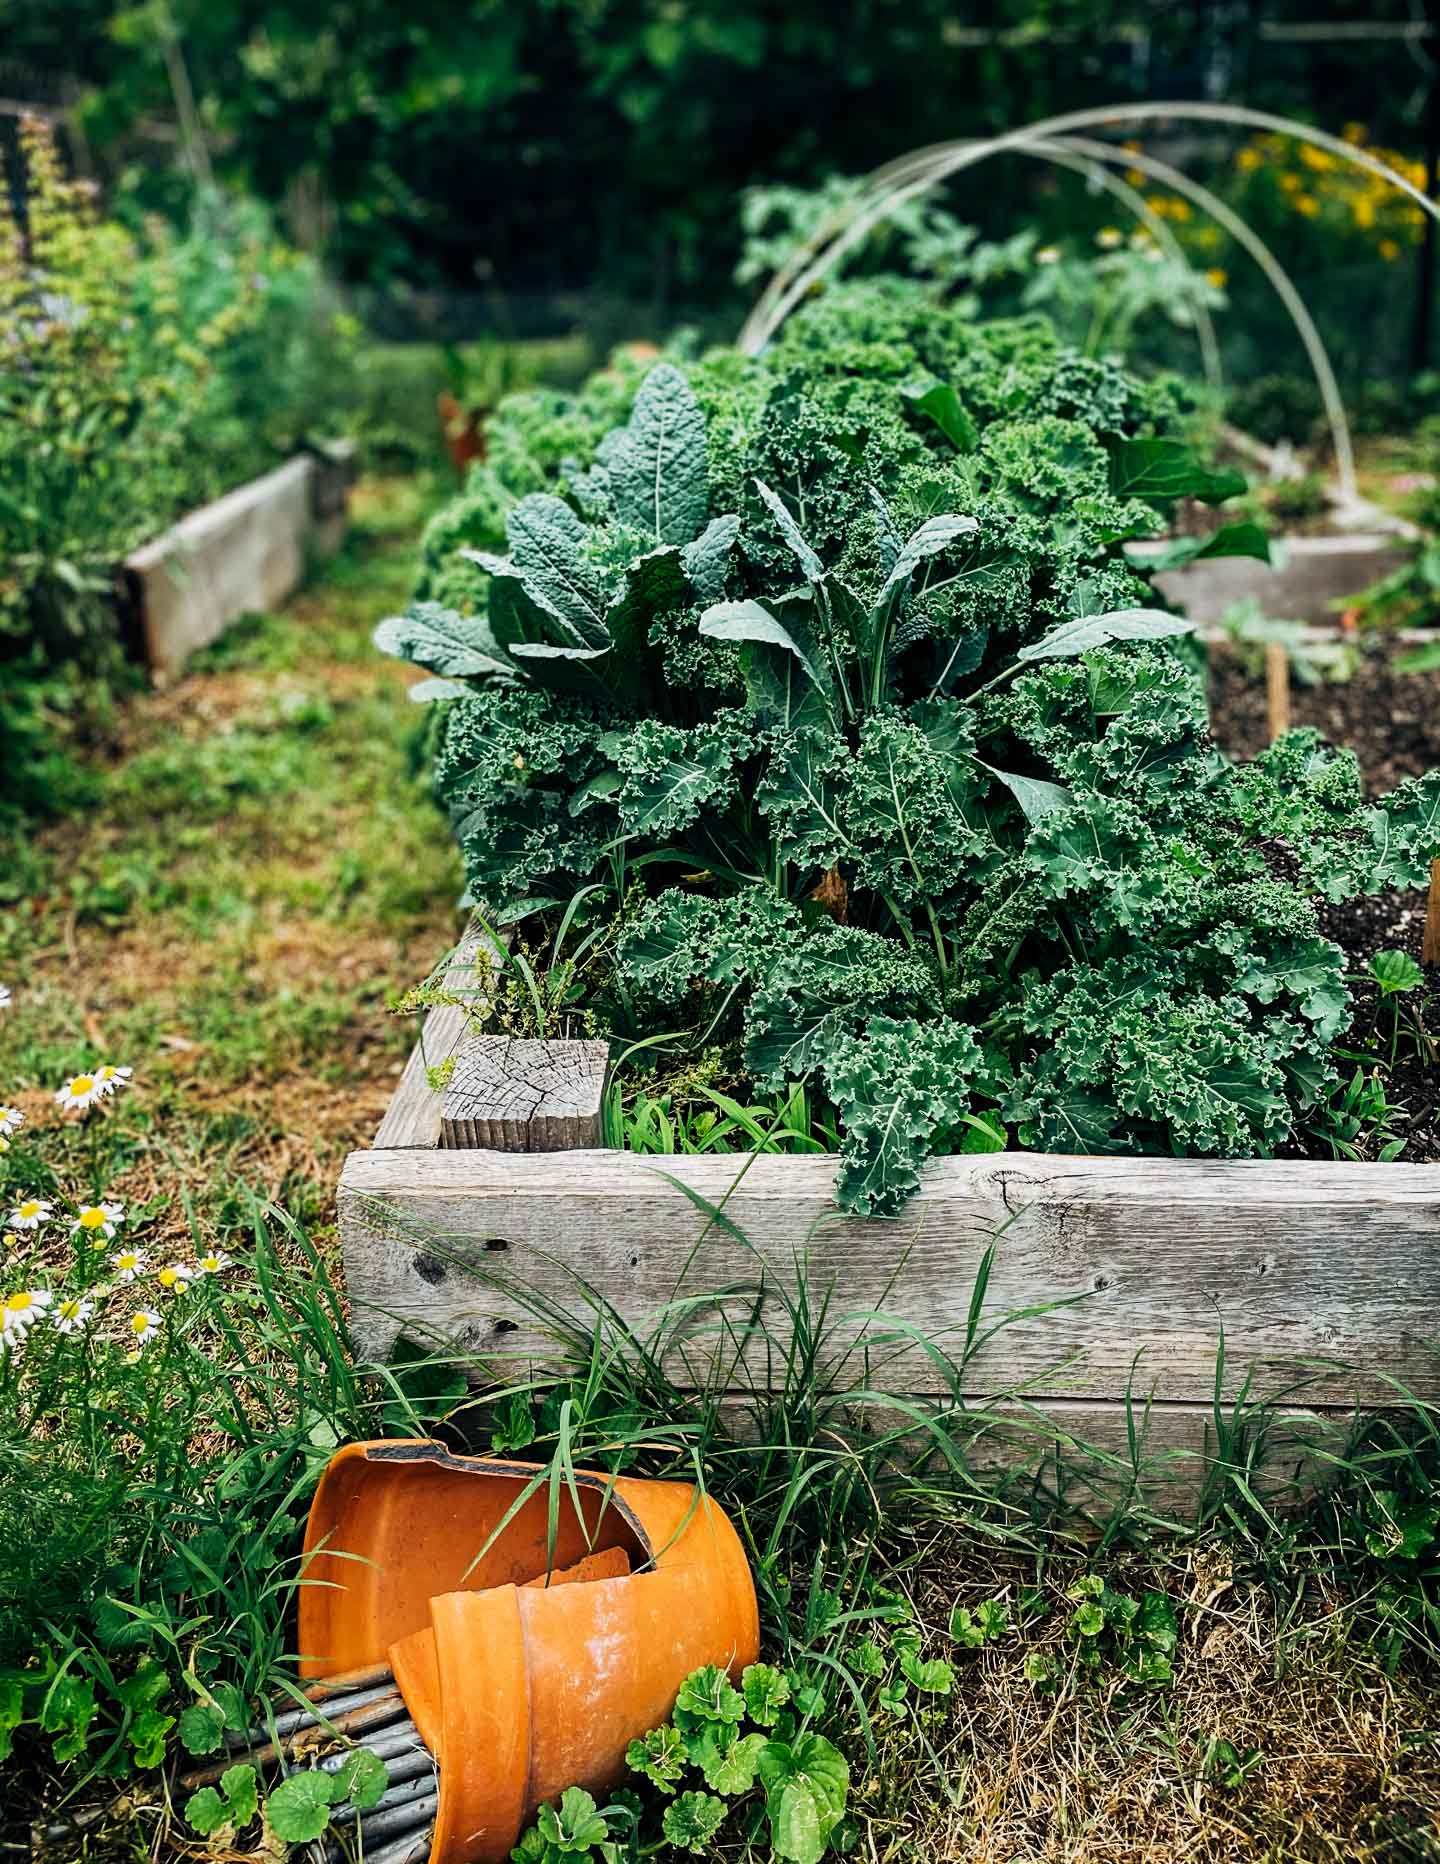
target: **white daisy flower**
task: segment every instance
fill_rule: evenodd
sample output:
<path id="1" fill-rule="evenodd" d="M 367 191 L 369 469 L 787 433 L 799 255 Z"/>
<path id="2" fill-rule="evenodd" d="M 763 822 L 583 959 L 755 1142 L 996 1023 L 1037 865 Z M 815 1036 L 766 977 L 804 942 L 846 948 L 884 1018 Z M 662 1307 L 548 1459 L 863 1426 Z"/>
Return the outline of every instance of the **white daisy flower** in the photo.
<path id="1" fill-rule="evenodd" d="M 47 1201 L 31 1198 L 19 1201 L 9 1213 L 8 1222 L 16 1231 L 34 1231 L 50 1220 L 53 1214 L 53 1208 Z"/>
<path id="2" fill-rule="evenodd" d="M 7 1136 L 18 1131 L 24 1122 L 24 1114 L 19 1108 L 9 1105 L 0 1105 L 0 1136 Z"/>
<path id="3" fill-rule="evenodd" d="M 54 1101 L 65 1111 L 83 1112 L 87 1110 L 108 1091 L 99 1084 L 94 1073 L 81 1073 L 71 1079 L 55 1092 Z"/>
<path id="4" fill-rule="evenodd" d="M 94 1077 L 100 1096 L 109 1096 L 130 1085 L 133 1074 L 133 1067 L 102 1064 L 93 1069 Z"/>
<path id="5" fill-rule="evenodd" d="M 118 1280 L 123 1283 L 131 1282 L 145 1270 L 146 1259 L 143 1253 L 137 1250 L 125 1250 L 112 1255 L 109 1259 L 111 1265 L 116 1271 Z"/>
<path id="6" fill-rule="evenodd" d="M 1048 245 L 1037 250 L 1035 254 L 1036 263 L 1042 265 L 1051 265 L 1057 263 L 1061 257 L 1060 249 L 1053 245 Z"/>
<path id="7" fill-rule="evenodd" d="M 138 1346 L 149 1341 L 161 1328 L 161 1315 L 151 1310 L 141 1309 L 132 1314 L 129 1324 L 129 1330 Z"/>
<path id="8" fill-rule="evenodd" d="M 0 1332 L 6 1343 L 12 1344 L 24 1338 L 29 1329 L 52 1304 L 53 1297 L 48 1291 L 35 1289 L 17 1291 L 6 1296 L 0 1308 Z"/>
<path id="9" fill-rule="evenodd" d="M 71 1233 L 79 1240 L 88 1240 L 92 1248 L 98 1248 L 114 1237 L 118 1228 L 125 1220 L 124 1204 L 101 1202 L 80 1209 L 71 1222 Z"/>
<path id="10" fill-rule="evenodd" d="M 156 1279 L 167 1292 L 180 1293 L 185 1292 L 200 1273 L 195 1266 L 176 1262 L 170 1264 L 158 1271 Z"/>
<path id="11" fill-rule="evenodd" d="M 94 1311 L 94 1302 L 81 1296 L 72 1296 L 60 1302 L 53 1313 L 53 1324 L 57 1332 L 67 1335 L 84 1331 Z"/>
<path id="12" fill-rule="evenodd" d="M 231 1265 L 232 1259 L 222 1251 L 198 1257 L 196 1266 L 201 1276 L 218 1274 Z"/>
<path id="13" fill-rule="evenodd" d="M 12 1007 L 12 993 L 8 986 L 0 985 L 0 1012 L 8 1010 Z"/>
<path id="14" fill-rule="evenodd" d="M 1103 250 L 1115 250 L 1124 244 L 1124 235 L 1120 230 L 1114 227 L 1107 226 L 1099 230 L 1096 235 L 1096 244 Z"/>

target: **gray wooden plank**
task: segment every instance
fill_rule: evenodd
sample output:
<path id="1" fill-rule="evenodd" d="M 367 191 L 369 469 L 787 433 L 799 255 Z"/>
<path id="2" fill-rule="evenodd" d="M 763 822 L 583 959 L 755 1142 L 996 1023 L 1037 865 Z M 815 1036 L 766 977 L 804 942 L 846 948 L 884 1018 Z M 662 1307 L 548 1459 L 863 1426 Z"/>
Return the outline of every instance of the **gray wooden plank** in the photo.
<path id="1" fill-rule="evenodd" d="M 1208 1401 L 1223 1332 L 1226 1391 L 1288 1392 L 1303 1378 L 1306 1405 L 1384 1400 L 1398 1380 L 1430 1399 L 1440 1393 L 1440 1167 L 1296 1161 L 1182 1161 L 1005 1153 L 935 1161 L 905 1213 L 890 1222 L 841 1217 L 832 1205 L 833 1159 L 798 1157 L 644 1159 L 609 1150 L 507 1155 L 481 1150 L 353 1153 L 341 1177 L 340 1218 L 356 1337 L 363 1353 L 384 1354 L 402 1329 L 443 1334 L 474 1353 L 546 1353 L 547 1342 L 508 1287 L 521 1282 L 578 1315 L 597 1298 L 643 1332 L 677 1297 L 733 1290 L 691 1320 L 691 1353 L 722 1351 L 763 1276 L 768 1324 L 783 1350 L 787 1326 L 779 1296 L 803 1259 L 813 1288 L 831 1290 L 834 1339 L 871 1341 L 868 1371 L 892 1389 L 936 1390 L 941 1377 L 911 1333 L 959 1353 L 975 1278 L 993 1240 L 984 1329 L 1001 1324 L 967 1367 L 975 1391 L 1112 1399 L 1130 1389 L 1168 1401 Z M 724 1208 L 746 1240 L 703 1218 L 679 1186 Z M 891 1346 L 876 1346 L 876 1313 L 892 1317 Z"/>
<path id="2" fill-rule="evenodd" d="M 310 557 L 340 541 L 333 520 L 321 532 L 314 503 L 315 459 L 303 454 L 192 513 L 126 558 L 123 571 L 138 599 L 147 662 L 158 680 L 175 678 L 190 654 L 217 638 L 237 616 L 276 606 L 301 583 Z"/>
<path id="3" fill-rule="evenodd" d="M 441 1106 L 440 1145 L 453 1148 L 488 1148 L 509 1152 L 549 1152 L 599 1146 L 601 1139 L 601 1107 L 609 1056 L 609 1042 L 584 1040 L 530 1040 L 472 1033 L 462 1039 Z"/>
<path id="4" fill-rule="evenodd" d="M 1354 594 L 1399 567 L 1412 552 L 1405 538 L 1379 530 L 1317 537 L 1291 536 L 1284 538 L 1284 562 L 1269 565 L 1252 558 L 1207 558 L 1155 576 L 1157 587 L 1195 622 L 1214 623 L 1238 602 L 1252 596 L 1260 598 L 1268 615 L 1321 624 L 1333 621 L 1335 600 Z M 1134 545 L 1132 555 L 1142 564 L 1147 556 L 1161 554 L 1164 543 Z"/>
<path id="5" fill-rule="evenodd" d="M 488 940 L 473 918 L 449 958 L 436 968 L 441 987 L 461 999 L 458 1003 L 437 1003 L 424 1015 L 420 1039 L 412 1050 L 371 1146 L 378 1149 L 397 1148 L 433 1149 L 440 1144 L 443 1089 L 431 1087 L 427 1070 L 440 1067 L 457 1056 L 467 1031 L 466 1003 L 489 977 Z"/>

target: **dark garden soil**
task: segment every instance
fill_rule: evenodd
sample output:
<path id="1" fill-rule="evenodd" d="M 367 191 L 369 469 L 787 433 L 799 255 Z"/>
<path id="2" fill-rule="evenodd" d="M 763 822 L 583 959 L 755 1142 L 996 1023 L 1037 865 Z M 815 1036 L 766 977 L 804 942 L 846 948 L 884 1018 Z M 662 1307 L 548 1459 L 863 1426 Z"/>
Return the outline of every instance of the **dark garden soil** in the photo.
<path id="1" fill-rule="evenodd" d="M 1425 915 L 1425 895 L 1418 892 L 1365 897 L 1339 905 L 1320 904 L 1321 931 L 1344 949 L 1353 963 L 1354 1024 L 1341 1045 L 1369 1063 L 1385 1063 L 1385 1090 L 1395 1109 L 1391 1132 L 1407 1141 L 1401 1156 L 1408 1162 L 1440 1162 L 1440 966 L 1427 969 L 1422 985 L 1400 998 L 1398 1033 L 1392 1008 L 1363 976 L 1372 955 L 1397 949 L 1420 961 Z M 1355 750 L 1369 791 L 1375 795 L 1440 764 L 1440 673 L 1408 675 L 1394 673 L 1392 652 L 1379 645 L 1366 652 L 1352 680 L 1330 686 L 1291 686 L 1292 723 L 1316 726 L 1329 741 Z M 1212 648 L 1210 683 L 1212 720 L 1217 740 L 1232 755 L 1251 757 L 1263 750 L 1268 740 L 1264 679 L 1249 677 L 1239 658 L 1227 648 Z"/>
<path id="2" fill-rule="evenodd" d="M 1331 743 L 1352 748 L 1359 759 L 1368 789 L 1374 794 L 1389 790 L 1403 779 L 1440 766 L 1440 671 L 1423 674 L 1398 674 L 1393 669 L 1394 652 L 1382 644 L 1366 648 L 1350 681 L 1308 687 L 1292 680 L 1291 709 L 1293 726 L 1315 726 Z M 1252 757 L 1263 750 L 1268 741 L 1264 677 L 1248 670 L 1241 658 L 1226 646 L 1211 646 L 1210 689 L 1212 723 L 1220 745 L 1235 756 Z"/>

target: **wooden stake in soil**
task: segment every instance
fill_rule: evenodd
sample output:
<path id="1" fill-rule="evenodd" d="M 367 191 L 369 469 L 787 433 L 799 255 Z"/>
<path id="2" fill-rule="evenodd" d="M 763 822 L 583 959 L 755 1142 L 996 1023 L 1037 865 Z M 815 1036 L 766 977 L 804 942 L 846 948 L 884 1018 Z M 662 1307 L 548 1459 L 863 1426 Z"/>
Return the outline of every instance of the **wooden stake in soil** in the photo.
<path id="1" fill-rule="evenodd" d="M 1272 641 L 1266 644 L 1265 654 L 1268 730 L 1272 742 L 1290 729 L 1290 669 L 1288 651 L 1282 643 Z"/>
<path id="2" fill-rule="evenodd" d="M 1440 964 L 1440 858 L 1431 862 L 1426 921 L 1422 947 L 1422 962 L 1428 965 Z"/>

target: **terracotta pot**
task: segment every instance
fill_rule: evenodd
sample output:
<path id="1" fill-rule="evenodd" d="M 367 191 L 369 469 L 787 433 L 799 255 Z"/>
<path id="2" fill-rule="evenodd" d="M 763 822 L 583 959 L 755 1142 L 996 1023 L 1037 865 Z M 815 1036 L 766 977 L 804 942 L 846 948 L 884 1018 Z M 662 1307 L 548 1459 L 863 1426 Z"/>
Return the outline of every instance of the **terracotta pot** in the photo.
<path id="1" fill-rule="evenodd" d="M 453 1455 L 424 1441 L 348 1445 L 331 1461 L 312 1504 L 298 1617 L 303 1674 L 314 1677 L 389 1660 L 409 1712 L 440 1767 L 439 1803 L 432 1845 L 433 1864 L 501 1864 L 541 1804 L 575 1784 L 600 1792 L 621 1779 L 628 1742 L 668 1718 L 681 1683 L 698 1666 L 717 1663 L 735 1676 L 758 1655 L 758 1619 L 753 1583 L 736 1533 L 721 1510 L 688 1485 L 577 1473 L 576 1497 L 563 1485 L 552 1560 L 547 1558 L 548 1484 L 538 1489 L 505 1521 L 536 1466 Z"/>

